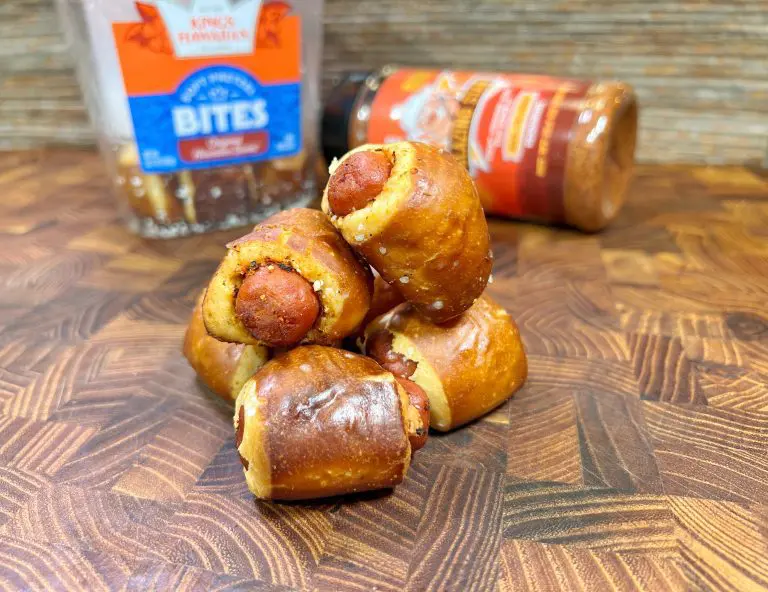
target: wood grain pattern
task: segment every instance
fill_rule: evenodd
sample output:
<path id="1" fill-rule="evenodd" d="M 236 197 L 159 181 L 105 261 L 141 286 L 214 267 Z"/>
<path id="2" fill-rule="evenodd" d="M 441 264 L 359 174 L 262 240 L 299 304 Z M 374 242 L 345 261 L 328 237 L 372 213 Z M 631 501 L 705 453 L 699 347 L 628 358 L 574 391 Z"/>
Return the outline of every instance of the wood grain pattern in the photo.
<path id="1" fill-rule="evenodd" d="M 61 545 L 46 544 L 34 541 L 4 537 L 0 544 L 0 587 L 9 590 L 83 590 L 106 591 L 120 588 L 125 582 L 130 571 L 130 564 L 122 555 L 108 554 L 97 551 L 84 551 Z"/>
<path id="2" fill-rule="evenodd" d="M 529 382 L 511 401 L 460 431 L 434 436 L 415 457 L 406 481 L 396 489 L 310 503 L 272 504 L 255 502 L 247 489 L 232 438 L 231 408 L 203 388 L 179 352 L 185 324 L 198 292 L 222 256 L 224 243 L 239 231 L 165 242 L 145 242 L 127 233 L 118 222 L 98 158 L 91 153 L 55 152 L 0 154 L 0 236 L 0 590 L 258 590 L 267 592 L 400 590 L 437 591 L 768 590 L 768 329 L 765 232 L 768 181 L 743 169 L 641 168 L 624 213 L 608 231 L 592 236 L 505 221 L 491 221 L 495 258 L 493 294 L 517 319 L 530 354 Z"/>
<path id="3" fill-rule="evenodd" d="M 139 557 L 158 553 L 159 530 L 176 509 L 170 504 L 162 505 L 128 496 L 74 487 L 51 487 L 43 489 L 28 502 L 2 529 L 3 535 L 23 540 L 64 545 L 70 548 L 86 550 L 97 549 L 104 554 L 125 557 Z"/>
<path id="4" fill-rule="evenodd" d="M 321 508 L 307 508 L 300 506 L 256 504 L 250 499 L 235 499 L 217 495 L 191 493 L 161 537 L 161 548 L 166 560 L 216 572 L 237 575 L 287 586 L 294 589 L 311 589 L 312 577 L 323 552 L 331 528 L 330 515 Z M 165 554 L 166 546 L 171 549 Z"/>
<path id="5" fill-rule="evenodd" d="M 505 538 L 533 540 L 553 544 L 629 553 L 646 553 L 668 557 L 676 556 L 679 544 L 675 536 L 673 516 L 664 497 L 644 494 L 626 494 L 610 489 L 592 489 L 575 486 L 530 482 L 506 485 L 505 492 L 503 525 Z"/>
<path id="6" fill-rule="evenodd" d="M 618 397 L 594 389 L 590 391 L 584 390 L 575 394 L 575 400 L 584 482 L 589 487 L 608 487 L 624 491 L 648 493 L 663 493 L 663 487 L 654 456 L 654 452 L 643 414 L 641 402 L 636 398 Z"/>
<path id="7" fill-rule="evenodd" d="M 768 503 L 768 489 L 763 486 L 763 479 L 768 477 L 768 457 L 765 453 L 768 439 L 768 416 L 758 413 L 701 407 L 674 407 L 669 405 L 649 402 L 644 404 L 644 412 L 666 493 L 738 501 Z"/>
<path id="8" fill-rule="evenodd" d="M 290 592 L 291 588 L 277 585 L 273 585 L 266 582 L 245 577 L 222 574 L 189 566 L 157 561 L 146 560 L 137 564 L 127 581 L 125 590 L 133 592 L 142 592 L 146 590 L 164 590 L 185 591 L 204 590 L 212 592 L 233 592 L 246 590 L 256 592 Z"/>
<path id="9" fill-rule="evenodd" d="M 548 386 L 529 385 L 520 395 L 512 406 L 508 439 L 507 468 L 506 472 L 508 480 L 533 481 L 546 481 L 581 484 L 583 479 L 575 401 L 569 390 Z"/>
<path id="10" fill-rule="evenodd" d="M 502 493 L 503 474 L 487 471 L 441 467 L 435 476 L 430 496 L 422 514 L 413 555 L 417 560 L 410 561 L 406 590 L 486 590 L 492 588 L 498 577 L 498 556 L 502 533 L 501 515 L 503 506 Z"/>
<path id="11" fill-rule="evenodd" d="M 768 382 L 768 376 L 755 373 L 738 368 L 704 368 L 698 370 L 699 381 L 710 406 L 740 409 L 747 411 L 768 412 L 768 391 L 765 387 Z"/>
<path id="12" fill-rule="evenodd" d="M 346 504 L 335 506 L 331 519 L 333 528 L 326 545 L 314 579 L 314 585 L 321 589 L 369 590 L 373 588 L 381 590 L 402 590 L 408 580 L 408 568 L 417 538 L 419 524 L 438 471 L 429 465 L 412 468 L 408 481 L 398 488 L 395 495 L 383 495 L 376 493 L 362 495 Z"/>
<path id="13" fill-rule="evenodd" d="M 506 540 L 504 544 L 501 559 L 502 567 L 501 592 L 529 590 L 560 590 L 570 592 L 594 590 L 626 591 L 645 590 L 651 591 L 662 590 L 673 592 L 687 590 L 690 585 L 683 573 L 680 563 L 674 560 L 650 556 L 604 552 L 518 540 Z"/>
<path id="14" fill-rule="evenodd" d="M 679 338 L 653 335 L 644 335 L 630 334 L 629 345 L 632 352 L 633 364 L 642 398 L 679 403 L 703 403 L 703 396 L 699 391 L 690 362 Z"/>
<path id="15" fill-rule="evenodd" d="M 715 500 L 670 497 L 669 502 L 677 522 L 682 555 L 686 560 L 683 565 L 698 585 L 715 589 L 741 590 L 762 589 L 768 587 L 768 546 L 759 527 L 762 517 L 747 508 L 738 504 Z"/>

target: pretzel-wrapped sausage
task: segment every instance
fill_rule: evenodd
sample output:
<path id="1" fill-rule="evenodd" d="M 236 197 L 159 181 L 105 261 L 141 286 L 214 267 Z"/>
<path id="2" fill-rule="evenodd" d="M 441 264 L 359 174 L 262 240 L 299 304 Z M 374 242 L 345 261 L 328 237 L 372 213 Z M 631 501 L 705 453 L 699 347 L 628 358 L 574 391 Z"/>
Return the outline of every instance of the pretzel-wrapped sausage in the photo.
<path id="1" fill-rule="evenodd" d="M 470 307 L 486 286 L 492 265 L 488 230 L 480 201 L 472 179 L 463 166 L 449 154 L 426 144 L 401 142 L 385 145 L 364 145 L 350 152 L 331 168 L 331 176 L 323 196 L 322 207 L 345 238 L 375 269 L 424 315 L 434 322 L 443 322 L 457 316 Z"/>
<path id="2" fill-rule="evenodd" d="M 278 356 L 269 362 L 244 385 L 236 401 L 234 421 L 237 447 L 244 467 L 247 484 L 256 497 L 263 499 L 286 500 L 310 499 L 396 486 L 402 481 L 409 466 L 412 452 L 411 438 L 424 436 L 425 432 L 417 407 L 411 403 L 406 389 L 388 372 L 371 359 L 338 349 L 321 346 L 302 346 Z"/>
<path id="3" fill-rule="evenodd" d="M 146 174 L 140 169 L 138 150 L 134 143 L 122 145 L 117 154 L 117 169 L 119 185 L 119 189 L 124 195 L 129 206 L 136 216 L 143 218 L 153 218 L 159 222 L 166 224 L 180 221 L 184 219 L 184 209 L 181 203 L 174 197 L 172 187 L 176 182 L 174 175 Z"/>
<path id="4" fill-rule="evenodd" d="M 183 347 L 183 353 L 198 376 L 209 389 L 224 399 L 234 401 L 243 385 L 269 359 L 270 351 L 262 346 L 227 343 L 219 341 L 208 335 L 203 322 L 202 311 L 203 294 L 201 294 L 195 306 L 186 331 Z"/>
<path id="5" fill-rule="evenodd" d="M 372 277 L 369 268 L 362 264 L 322 212 L 315 210 L 297 208 L 278 213 L 256 226 L 251 233 L 228 244 L 228 251 L 209 284 L 203 307 L 205 326 L 210 334 L 220 340 L 248 344 L 261 344 L 272 347 L 288 347 L 301 343 L 333 344 L 353 332 L 368 312 L 371 297 Z"/>
<path id="6" fill-rule="evenodd" d="M 118 179 L 120 188 L 134 214 L 140 218 L 152 218 L 163 225 L 183 221 L 192 224 L 207 224 L 224 221 L 228 217 L 235 216 L 247 219 L 251 209 L 251 201 L 258 192 L 256 179 L 251 165 L 220 167 L 202 170 L 183 170 L 173 174 L 146 174 L 140 169 L 137 145 L 130 143 L 120 147 L 117 157 Z"/>
<path id="7" fill-rule="evenodd" d="M 506 311 L 484 294 L 461 316 L 441 325 L 432 324 L 417 313 L 414 306 L 404 303 L 376 320 L 365 329 L 365 352 L 394 374 L 411 380 L 420 386 L 428 395 L 431 407 L 431 426 L 440 431 L 448 431 L 479 417 L 503 402 L 522 386 L 527 376 L 527 360 L 517 327 Z"/>

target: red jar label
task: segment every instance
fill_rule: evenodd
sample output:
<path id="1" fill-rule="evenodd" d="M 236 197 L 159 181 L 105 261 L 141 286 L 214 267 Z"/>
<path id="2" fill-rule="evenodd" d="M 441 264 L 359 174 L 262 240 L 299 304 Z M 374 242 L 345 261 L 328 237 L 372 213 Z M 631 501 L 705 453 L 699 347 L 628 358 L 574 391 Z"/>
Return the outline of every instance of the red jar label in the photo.
<path id="1" fill-rule="evenodd" d="M 528 75 L 400 69 L 385 79 L 373 99 L 368 127 L 368 143 L 387 143 L 405 140 L 426 142 L 451 151 L 467 168 L 474 179 L 487 213 L 560 222 L 564 222 L 564 180 L 570 136 L 590 83 Z"/>

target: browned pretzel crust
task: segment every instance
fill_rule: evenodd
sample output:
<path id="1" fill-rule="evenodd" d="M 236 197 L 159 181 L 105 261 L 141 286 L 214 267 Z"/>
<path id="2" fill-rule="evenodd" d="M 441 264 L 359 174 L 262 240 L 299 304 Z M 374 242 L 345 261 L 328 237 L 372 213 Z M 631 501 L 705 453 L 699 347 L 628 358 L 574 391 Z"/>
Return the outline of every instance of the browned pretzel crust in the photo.
<path id="1" fill-rule="evenodd" d="M 422 143 L 401 142 L 387 145 L 364 145 L 350 152 L 332 167 L 331 179 L 323 197 L 322 207 L 350 245 L 372 265 L 385 280 L 396 287 L 421 313 L 434 322 L 442 322 L 457 316 L 470 307 L 486 286 L 492 265 L 487 224 L 475 186 L 466 170 L 448 153 Z M 386 155 L 392 163 L 391 172 L 379 195 L 364 207 L 343 216 L 334 215 L 329 203 L 328 190 L 334 187 L 334 173 L 353 174 L 344 166 L 345 161 L 361 151 L 370 151 Z"/>

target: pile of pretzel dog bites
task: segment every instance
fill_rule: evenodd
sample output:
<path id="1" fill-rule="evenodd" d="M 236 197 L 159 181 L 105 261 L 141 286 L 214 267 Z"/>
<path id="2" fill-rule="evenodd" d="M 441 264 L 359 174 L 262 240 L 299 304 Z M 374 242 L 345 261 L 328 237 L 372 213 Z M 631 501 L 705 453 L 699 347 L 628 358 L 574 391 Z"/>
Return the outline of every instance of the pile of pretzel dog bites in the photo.
<path id="1" fill-rule="evenodd" d="M 202 381 L 221 397 L 235 401 L 234 423 L 236 443 L 250 490 L 259 499 L 294 500 L 317 498 L 396 486 L 405 478 L 413 453 L 425 445 L 430 428 L 446 432 L 478 418 L 509 398 L 526 381 L 527 361 L 516 325 L 505 310 L 484 294 L 492 266 L 488 228 L 478 195 L 468 172 L 452 155 L 426 144 L 403 142 L 359 147 L 332 164 L 321 210 L 289 209 L 264 220 L 249 233 L 227 245 L 227 252 L 197 303 L 185 337 L 184 353 Z"/>

